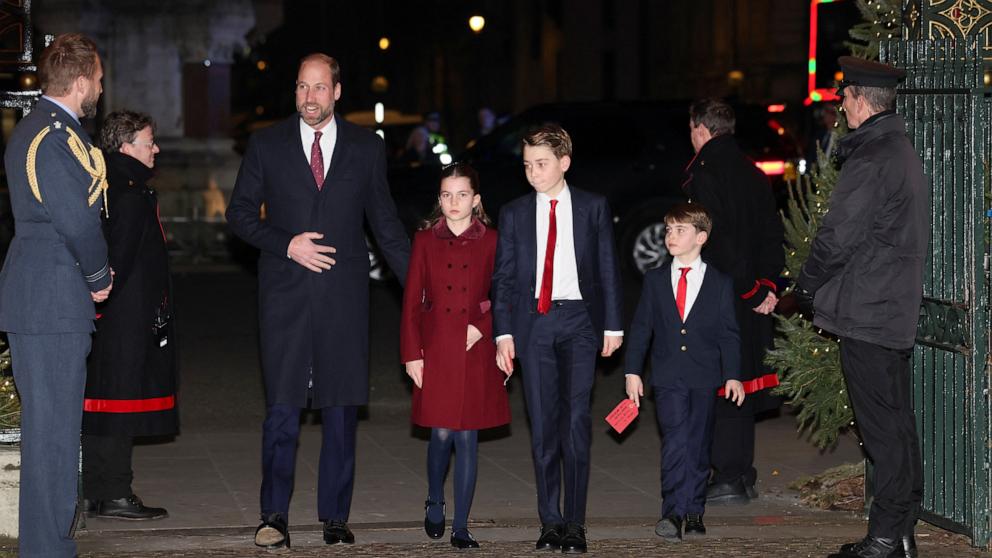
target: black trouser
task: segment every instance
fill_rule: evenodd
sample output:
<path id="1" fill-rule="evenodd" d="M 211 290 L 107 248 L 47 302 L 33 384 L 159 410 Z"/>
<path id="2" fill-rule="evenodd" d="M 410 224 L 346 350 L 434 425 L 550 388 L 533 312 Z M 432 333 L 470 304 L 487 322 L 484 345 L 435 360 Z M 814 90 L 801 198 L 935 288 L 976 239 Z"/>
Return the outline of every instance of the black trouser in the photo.
<path id="1" fill-rule="evenodd" d="M 741 478 L 746 486 L 754 486 L 756 479 L 756 471 L 753 466 L 755 435 L 754 413 L 751 406 L 745 405 L 739 408 L 729 400 L 720 398 L 715 402 L 712 442 L 710 459 L 713 470 L 712 483 L 731 483 Z"/>
<path id="2" fill-rule="evenodd" d="M 127 497 L 132 494 L 131 484 L 133 479 L 132 460 L 133 438 L 129 436 L 108 436 L 83 434 L 82 441 L 83 464 L 82 468 L 83 484 L 83 496 L 92 501 L 114 500 Z"/>
<path id="3" fill-rule="evenodd" d="M 912 389 L 910 373 L 910 359 L 913 349 L 893 350 L 872 343 L 842 337 L 840 354 L 844 374 L 857 425 L 865 451 L 874 466 L 874 498 L 869 514 L 869 536 L 895 538 L 912 533 L 917 517 L 923 491 L 922 463 L 912 404 Z"/>

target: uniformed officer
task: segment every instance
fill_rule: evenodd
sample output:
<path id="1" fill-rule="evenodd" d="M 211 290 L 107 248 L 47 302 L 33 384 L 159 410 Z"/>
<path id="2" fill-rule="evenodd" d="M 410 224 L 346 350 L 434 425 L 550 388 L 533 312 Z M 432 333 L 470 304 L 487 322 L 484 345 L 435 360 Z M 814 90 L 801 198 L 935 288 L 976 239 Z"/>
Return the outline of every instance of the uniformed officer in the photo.
<path id="1" fill-rule="evenodd" d="M 928 186 L 920 159 L 906 135 L 905 121 L 894 112 L 897 85 L 906 73 L 888 65 L 851 57 L 839 58 L 845 79 L 841 84 L 842 105 L 852 132 L 837 141 L 836 156 L 843 165 L 828 208 L 798 280 L 797 293 L 806 305 L 813 297 L 814 325 L 840 336 L 841 362 L 851 403 L 866 453 L 874 465 L 874 493 L 867 536 L 859 543 L 844 545 L 834 557 L 915 557 L 917 553 L 913 532 L 923 491 L 920 453 L 913 410 L 910 365 L 922 295 L 922 277 L 928 242 Z"/>
<path id="2" fill-rule="evenodd" d="M 14 375 L 22 406 L 21 478 L 19 508 L 19 555 L 23 557 L 75 557 L 75 544 L 71 537 L 77 494 L 77 467 L 87 353 L 90 349 L 96 303 L 107 299 L 113 280 L 100 219 L 107 184 L 104 158 L 81 127 L 78 118 L 94 116 L 101 91 L 102 66 L 94 42 L 79 34 L 60 35 L 42 53 L 37 68 L 44 96 L 14 130 L 4 155 L 16 231 L 0 276 L 0 330 L 8 332 Z"/>

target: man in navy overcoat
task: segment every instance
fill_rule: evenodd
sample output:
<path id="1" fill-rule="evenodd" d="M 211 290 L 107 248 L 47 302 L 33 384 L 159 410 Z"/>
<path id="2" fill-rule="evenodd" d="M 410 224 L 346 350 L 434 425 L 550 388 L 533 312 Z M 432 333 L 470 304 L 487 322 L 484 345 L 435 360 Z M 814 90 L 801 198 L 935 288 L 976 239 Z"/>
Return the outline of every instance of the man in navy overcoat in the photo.
<path id="1" fill-rule="evenodd" d="M 387 185 L 384 144 L 379 137 L 334 115 L 334 104 L 341 94 L 340 69 L 333 57 L 314 53 L 301 61 L 296 88 L 297 114 L 251 136 L 226 215 L 233 232 L 261 250 L 258 265 L 260 341 L 267 405 L 263 434 L 262 522 L 256 535 L 256 545 L 271 548 L 289 546 L 288 509 L 293 483 L 300 411 L 308 406 L 322 410 L 323 434 L 318 487 L 318 517 L 324 524 L 324 539 L 329 544 L 355 542 L 347 524 L 352 494 L 357 408 L 368 403 L 368 255 L 363 226 L 366 218 L 388 263 L 399 278 L 406 277 L 410 242 L 398 217 Z"/>

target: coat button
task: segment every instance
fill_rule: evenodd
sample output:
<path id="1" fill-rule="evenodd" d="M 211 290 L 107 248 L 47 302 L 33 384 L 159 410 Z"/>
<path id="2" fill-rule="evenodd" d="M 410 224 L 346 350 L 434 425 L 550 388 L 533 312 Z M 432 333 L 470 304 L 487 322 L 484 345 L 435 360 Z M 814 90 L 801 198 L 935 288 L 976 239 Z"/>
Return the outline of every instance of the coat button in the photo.
<path id="1" fill-rule="evenodd" d="M 468 268 L 468 264 L 463 264 L 462 267 L 463 269 L 467 269 Z"/>
<path id="2" fill-rule="evenodd" d="M 683 344 L 680 348 L 680 350 L 684 352 L 687 351 L 687 347 L 684 345 Z"/>
<path id="3" fill-rule="evenodd" d="M 451 285 L 447 285 L 447 290 L 450 290 L 448 291 L 452 290 L 452 286 Z"/>
<path id="4" fill-rule="evenodd" d="M 467 310 L 464 308 L 462 308 L 461 311 L 462 314 L 466 313 Z"/>
<path id="5" fill-rule="evenodd" d="M 467 289 L 464 285 L 461 289 L 462 292 L 467 292 Z"/>
<path id="6" fill-rule="evenodd" d="M 451 308 L 446 308 L 446 312 L 449 313 L 451 312 Z M 683 349 L 684 351 L 684 346 Z"/>
<path id="7" fill-rule="evenodd" d="M 683 329 L 680 330 L 680 332 L 682 335 L 686 335 L 687 334 L 687 330 L 683 328 Z"/>
<path id="8" fill-rule="evenodd" d="M 454 244 L 453 241 L 449 241 L 449 246 L 452 246 Z"/>
<path id="9" fill-rule="evenodd" d="M 450 262 L 448 265 L 447 263 L 447 268 L 451 269 L 452 268 L 452 264 Z"/>

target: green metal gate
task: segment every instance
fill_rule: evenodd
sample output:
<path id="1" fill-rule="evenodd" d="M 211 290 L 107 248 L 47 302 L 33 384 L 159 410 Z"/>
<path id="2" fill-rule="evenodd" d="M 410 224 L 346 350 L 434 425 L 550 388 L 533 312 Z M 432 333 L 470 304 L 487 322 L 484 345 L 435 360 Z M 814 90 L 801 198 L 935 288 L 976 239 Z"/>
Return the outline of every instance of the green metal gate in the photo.
<path id="1" fill-rule="evenodd" d="M 881 46 L 882 60 L 907 70 L 908 76 L 897 97 L 897 112 L 906 118 L 909 134 L 922 160 L 931 185 L 931 240 L 913 365 L 914 403 L 922 451 L 925 490 L 921 517 L 928 522 L 969 535 L 976 546 L 988 546 L 990 537 L 990 481 L 988 259 L 988 193 L 992 95 L 983 85 L 983 49 L 977 37 L 968 37 L 889 41 Z"/>

